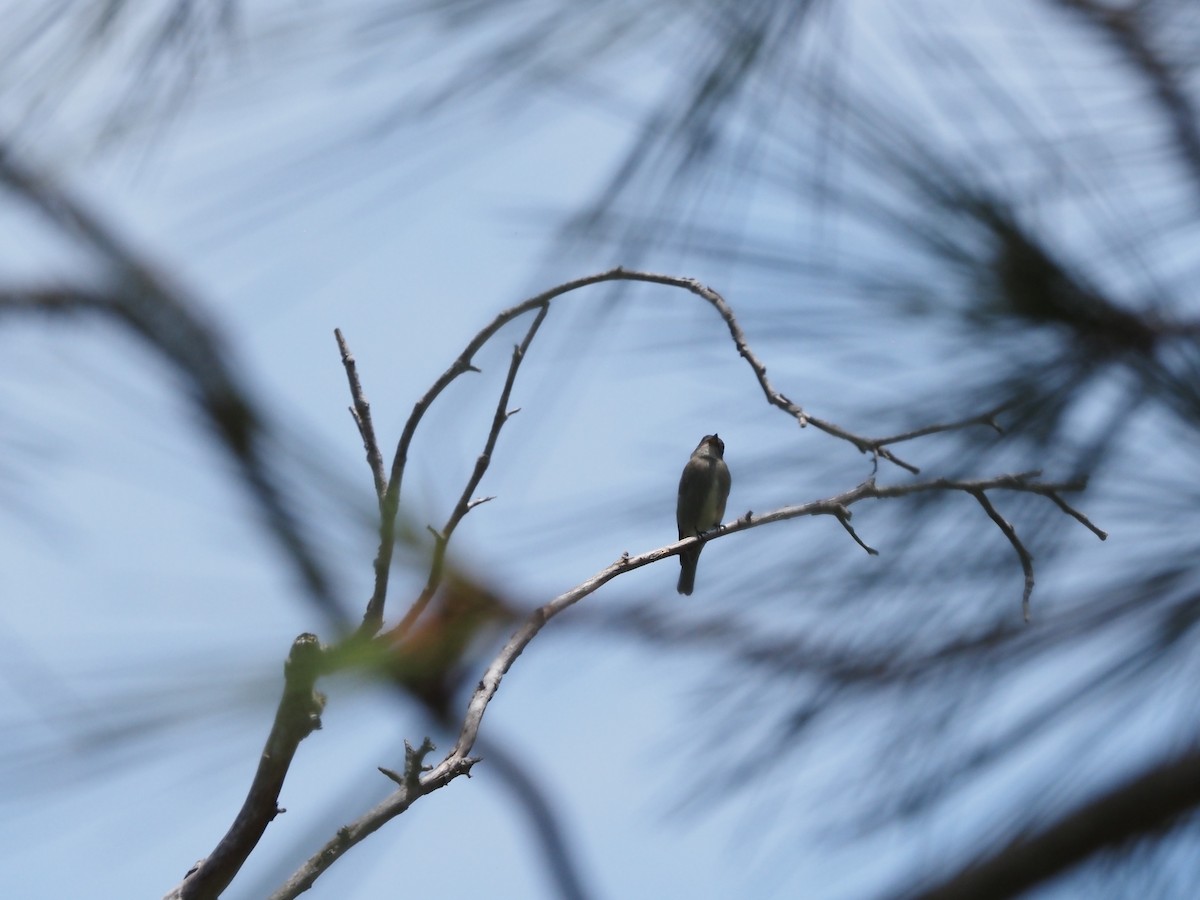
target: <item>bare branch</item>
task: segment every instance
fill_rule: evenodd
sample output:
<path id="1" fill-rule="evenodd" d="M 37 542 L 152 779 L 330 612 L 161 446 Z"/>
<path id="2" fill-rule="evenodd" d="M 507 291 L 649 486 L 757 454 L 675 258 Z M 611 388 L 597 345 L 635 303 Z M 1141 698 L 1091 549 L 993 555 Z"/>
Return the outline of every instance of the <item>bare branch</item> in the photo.
<path id="1" fill-rule="evenodd" d="M 424 765 L 424 759 L 428 754 L 436 749 L 430 738 L 426 736 L 418 748 L 413 748 L 407 740 L 404 741 L 405 753 L 405 765 L 403 773 L 398 773 L 393 770 L 383 767 L 378 767 L 379 771 L 395 783 L 413 792 L 419 789 L 421 773 L 432 768 Z"/>
<path id="2" fill-rule="evenodd" d="M 1022 600 L 1022 612 L 1024 620 L 1028 623 L 1030 616 L 1030 599 L 1034 585 L 1034 575 L 1032 557 L 1019 538 L 1013 526 L 1001 516 L 984 492 L 980 490 L 971 492 L 987 514 L 1011 543 L 1017 553 L 1023 569 L 1025 582 Z"/>
<path id="3" fill-rule="evenodd" d="M 340 329 L 335 329 L 334 333 L 338 344 L 342 362 L 346 372 L 353 403 L 350 411 L 363 441 L 367 460 L 373 476 L 377 497 L 381 504 L 387 489 L 387 477 L 385 472 L 383 459 L 374 430 L 370 407 L 363 391 L 357 370 L 356 360 L 351 353 Z"/>
<path id="4" fill-rule="evenodd" d="M 853 527 L 850 523 L 851 514 L 850 510 L 843 509 L 833 512 L 842 526 L 856 543 L 870 555 L 875 556 L 879 556 L 879 551 L 865 543 L 859 536 Z"/>
<path id="5" fill-rule="evenodd" d="M 471 499 L 487 470 L 501 429 L 510 416 L 508 405 L 519 367 L 548 312 L 549 306 L 544 304 L 539 310 L 520 345 L 514 347 L 505 383 L 497 402 L 491 427 L 483 449 L 453 511 L 437 536 L 429 576 L 421 593 L 391 634 L 397 640 L 406 634 L 428 605 L 442 580 L 446 548 L 455 529 L 464 516 L 479 503 Z"/>
<path id="6" fill-rule="evenodd" d="M 403 476 L 412 439 L 423 416 L 446 387 L 465 371 L 480 371 L 471 363 L 475 353 L 504 325 L 527 312 L 536 309 L 547 310 L 551 302 L 564 295 L 590 285 L 619 280 L 660 284 L 687 290 L 711 304 L 724 320 L 739 354 L 751 367 L 768 402 L 792 416 L 801 427 L 811 424 L 823 432 L 852 444 L 861 452 L 870 454 L 877 460 L 882 458 L 916 475 L 920 468 L 894 455 L 886 445 L 930 433 L 977 424 L 991 424 L 990 415 L 881 439 L 859 436 L 832 423 L 809 415 L 798 405 L 774 388 L 767 377 L 767 368 L 752 350 L 729 305 L 719 293 L 694 279 L 647 272 L 631 271 L 618 267 L 608 271 L 565 282 L 503 311 L 474 336 L 457 358 L 415 405 L 406 423 L 396 450 L 381 507 L 380 542 L 375 561 L 375 587 L 359 630 L 365 635 L 375 634 L 382 625 Z"/>
<path id="7" fill-rule="evenodd" d="M 1092 532 L 1102 541 L 1107 539 L 1108 533 L 1092 523 L 1089 518 L 1068 504 L 1056 493 L 1050 492 L 1045 495 L 1061 509 L 1065 513 L 1078 521 Z"/>
<path id="8" fill-rule="evenodd" d="M 418 786 L 414 789 L 406 784 L 356 821 L 339 829 L 335 835 L 279 888 L 271 894 L 269 900 L 291 900 L 309 889 L 321 875 L 351 848 L 408 808 L 417 799 L 442 787 L 461 775 L 468 774 L 477 760 L 469 757 L 456 757 L 444 761 L 435 769 L 419 779 Z"/>
<path id="9" fill-rule="evenodd" d="M 740 356 L 750 365 L 768 402 L 792 416 L 801 427 L 811 424 L 823 432 L 852 444 L 863 453 L 868 453 L 877 458 L 883 458 L 914 474 L 919 473 L 919 468 L 897 457 L 878 440 L 859 436 L 832 423 L 809 415 L 803 408 L 775 389 L 767 377 L 767 368 L 752 350 L 730 306 L 719 293 L 694 279 L 640 272 L 628 272 L 618 269 L 622 277 L 631 280 L 663 284 L 683 288 L 701 297 L 714 307 L 724 320 Z"/>
<path id="10" fill-rule="evenodd" d="M 398 511 L 403 476 L 410 445 L 416 429 L 427 410 L 446 387 L 465 371 L 480 372 L 471 361 L 474 355 L 502 326 L 532 309 L 541 308 L 536 324 L 540 326 L 551 299 L 579 287 L 605 280 L 607 273 L 563 284 L 502 312 L 473 338 L 455 361 L 416 404 L 405 425 L 393 460 L 390 477 L 381 507 L 380 542 L 375 561 L 375 587 L 359 630 L 362 635 L 368 636 L 377 632 L 382 623 L 395 536 L 395 521 Z"/>
<path id="11" fill-rule="evenodd" d="M 934 491 L 959 491 L 978 497 L 988 491 L 1005 490 L 1049 496 L 1061 492 L 1082 490 L 1085 482 L 1043 483 L 1029 481 L 1030 474 L 1000 476 L 976 481 L 960 481 L 943 478 L 892 486 L 880 487 L 872 479 L 831 498 L 783 508 L 758 516 L 749 513 L 702 538 L 690 537 L 670 545 L 634 556 L 626 554 L 600 572 L 534 611 L 513 635 L 485 672 L 470 700 L 460 735 L 448 759 L 465 755 L 471 751 L 485 712 L 502 679 L 518 656 L 548 621 L 609 581 L 621 574 L 678 554 L 696 542 L 723 539 L 733 534 L 771 523 L 804 516 L 830 515 L 842 521 L 849 506 L 862 500 L 894 498 Z M 1027 585 L 1032 576 L 1031 566 L 1027 571 Z M 1029 558 L 1027 552 L 1021 561 L 1025 564 Z"/>
<path id="12" fill-rule="evenodd" d="M 827 515 L 835 517 L 868 552 L 873 552 L 848 528 L 849 506 L 862 500 L 896 498 L 935 491 L 960 491 L 978 497 L 989 491 L 1006 490 L 1052 497 L 1061 492 L 1082 490 L 1084 482 L 1043 483 L 1030 480 L 1038 475 L 1034 472 L 970 481 L 939 479 L 881 487 L 872 479 L 831 498 L 781 508 L 759 516 L 749 513 L 701 538 L 693 537 L 634 556 L 627 552 L 600 572 L 530 613 L 485 670 L 469 701 L 458 738 L 450 753 L 414 787 L 407 778 L 392 772 L 384 772 L 400 785 L 400 789 L 353 824 L 342 829 L 271 898 L 277 900 L 294 897 L 312 885 L 318 876 L 349 848 L 383 825 L 387 820 L 405 812 L 416 799 L 468 772 L 476 760 L 468 755 L 475 747 L 484 715 L 505 674 L 546 623 L 617 576 L 678 554 L 699 541 L 719 540 L 736 533 L 771 523 L 804 516 Z"/>
<path id="13" fill-rule="evenodd" d="M 285 684 L 272 729 L 266 743 L 252 784 L 242 807 L 228 831 L 211 854 L 192 869 L 181 884 L 167 894 L 165 900 L 206 900 L 218 897 L 231 882 L 260 840 L 269 824 L 281 810 L 276 803 L 299 743 L 321 725 L 320 718 L 326 698 L 313 688 L 320 669 L 322 649 L 316 635 L 305 633 L 295 639 L 285 665 Z"/>
<path id="14" fill-rule="evenodd" d="M 993 428 L 999 435 L 1004 433 L 1000 425 L 996 422 L 995 416 L 1003 409 L 999 408 L 994 410 L 974 416 L 955 422 L 932 425 L 887 437 L 875 439 L 874 443 L 881 446 L 903 442 L 938 433 L 942 433 L 981 425 Z"/>

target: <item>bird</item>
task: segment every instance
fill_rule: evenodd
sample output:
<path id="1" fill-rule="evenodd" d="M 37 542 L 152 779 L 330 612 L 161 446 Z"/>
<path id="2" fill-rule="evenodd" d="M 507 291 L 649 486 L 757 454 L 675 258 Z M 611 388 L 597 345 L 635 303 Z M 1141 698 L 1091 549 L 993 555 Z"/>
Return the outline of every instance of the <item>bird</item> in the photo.
<path id="1" fill-rule="evenodd" d="M 717 434 L 703 436 L 683 470 L 678 489 L 677 512 L 678 535 L 680 539 L 703 534 L 721 525 L 731 485 L 730 472 L 723 458 L 725 446 Z M 679 553 L 681 570 L 677 586 L 678 594 L 692 595 L 696 569 L 703 544 L 698 543 Z"/>

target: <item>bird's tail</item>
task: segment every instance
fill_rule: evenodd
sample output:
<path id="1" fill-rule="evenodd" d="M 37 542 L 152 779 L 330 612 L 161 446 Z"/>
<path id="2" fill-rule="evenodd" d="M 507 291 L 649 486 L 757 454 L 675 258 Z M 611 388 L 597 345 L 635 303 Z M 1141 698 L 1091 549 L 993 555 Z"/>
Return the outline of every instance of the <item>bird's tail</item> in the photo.
<path id="1" fill-rule="evenodd" d="M 678 593 L 684 595 L 691 595 L 694 588 L 694 583 L 699 554 L 698 549 L 694 552 L 682 552 L 679 556 L 681 567 L 677 588 Z"/>

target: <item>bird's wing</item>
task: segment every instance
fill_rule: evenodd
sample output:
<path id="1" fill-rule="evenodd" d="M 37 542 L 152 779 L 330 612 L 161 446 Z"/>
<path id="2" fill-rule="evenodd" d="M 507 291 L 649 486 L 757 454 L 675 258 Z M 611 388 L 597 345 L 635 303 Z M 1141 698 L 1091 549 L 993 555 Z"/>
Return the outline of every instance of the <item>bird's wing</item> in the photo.
<path id="1" fill-rule="evenodd" d="M 692 458 L 685 467 L 680 480 L 677 507 L 677 520 L 678 534 L 681 539 L 696 534 L 697 525 L 707 493 L 705 483 L 707 479 L 706 466 L 704 462 Z"/>
<path id="2" fill-rule="evenodd" d="M 731 488 L 731 476 L 727 466 L 722 459 L 717 465 L 718 497 L 715 512 L 715 519 L 718 524 L 723 521 L 726 504 Z"/>

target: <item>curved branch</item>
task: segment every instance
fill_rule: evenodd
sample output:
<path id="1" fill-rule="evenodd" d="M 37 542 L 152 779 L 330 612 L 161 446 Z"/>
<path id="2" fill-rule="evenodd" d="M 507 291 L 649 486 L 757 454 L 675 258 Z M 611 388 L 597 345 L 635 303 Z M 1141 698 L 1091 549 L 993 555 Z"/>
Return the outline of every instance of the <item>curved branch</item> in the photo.
<path id="1" fill-rule="evenodd" d="M 470 769 L 476 760 L 469 755 L 475 747 L 484 715 L 503 678 L 526 647 L 550 620 L 619 575 L 679 554 L 699 541 L 712 541 L 775 522 L 806 516 L 830 515 L 845 523 L 849 516 L 848 507 L 862 500 L 896 498 L 935 491 L 958 491 L 977 497 L 987 492 L 1005 490 L 1051 497 L 1060 508 L 1066 505 L 1059 494 L 1083 489 L 1084 481 L 1054 483 L 1033 481 L 1038 472 L 1002 475 L 987 479 L 964 481 L 945 478 L 881 487 L 872 479 L 831 498 L 785 507 L 758 516 L 750 512 L 702 538 L 692 537 L 634 556 L 627 554 L 583 582 L 532 611 L 485 670 L 468 703 L 458 739 L 449 754 L 414 786 L 411 779 L 400 779 L 400 790 L 341 831 L 303 865 L 283 889 L 272 896 L 272 900 L 287 900 L 311 886 L 315 879 L 349 848 L 383 825 L 386 821 L 406 811 L 416 799 L 444 786 Z M 1082 513 L 1073 515 L 1083 521 Z"/>
<path id="2" fill-rule="evenodd" d="M 504 325 L 535 309 L 541 309 L 539 324 L 551 302 L 569 293 L 591 285 L 614 281 L 628 281 L 659 284 L 685 290 L 710 303 L 725 322 L 737 351 L 752 369 L 768 403 L 784 411 L 802 427 L 812 424 L 816 428 L 878 459 L 884 459 L 916 475 L 920 469 L 894 454 L 888 447 L 892 444 L 935 433 L 981 425 L 996 427 L 992 413 L 971 417 L 960 422 L 937 424 L 900 435 L 872 438 L 855 434 L 831 422 L 811 416 L 805 410 L 774 387 L 767 376 L 767 368 L 752 350 L 729 304 L 718 292 L 691 278 L 617 268 L 562 283 L 503 311 L 475 335 L 460 354 L 417 402 L 405 425 L 394 456 L 385 492 L 381 500 L 380 539 L 374 565 L 376 582 L 359 630 L 364 637 L 373 634 L 381 628 L 394 548 L 395 528 L 408 452 L 417 427 L 432 404 L 448 385 L 464 373 L 478 370 L 473 363 L 474 356 Z M 410 614 L 406 621 L 416 618 Z"/>
<path id="3" fill-rule="evenodd" d="M 497 403 L 491 427 L 484 447 L 454 509 L 442 529 L 434 535 L 436 542 L 429 574 L 422 592 L 389 636 L 398 640 L 404 637 L 428 605 L 443 577 L 445 552 L 451 536 L 459 523 L 468 512 L 485 500 L 474 498 L 474 494 L 489 466 L 502 427 L 515 412 L 508 406 L 518 370 L 532 341 L 548 313 L 549 305 L 543 305 L 529 328 L 522 343 L 514 348 L 506 380 Z M 364 627 L 378 629 L 383 624 L 381 619 L 364 622 Z M 382 608 L 377 613 L 382 616 Z"/>
<path id="4" fill-rule="evenodd" d="M 958 491 L 977 496 L 990 490 L 1005 490 L 1049 496 L 1083 489 L 1085 482 L 1049 483 L 1030 481 L 1037 473 L 1027 473 L 974 481 L 961 481 L 945 478 L 899 485 L 880 487 L 872 479 L 831 498 L 781 508 L 763 515 L 749 513 L 701 538 L 690 537 L 670 545 L 634 556 L 626 555 L 585 581 L 534 611 L 508 642 L 483 675 L 470 701 L 459 738 L 448 760 L 471 751 L 486 709 L 499 687 L 501 680 L 523 650 L 549 620 L 619 575 L 680 553 L 699 541 L 707 542 L 771 523 L 805 516 L 830 515 L 841 521 L 852 504 L 867 499 L 885 499 L 938 491 Z"/>

